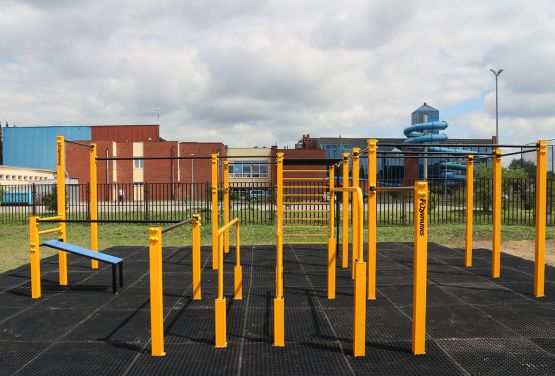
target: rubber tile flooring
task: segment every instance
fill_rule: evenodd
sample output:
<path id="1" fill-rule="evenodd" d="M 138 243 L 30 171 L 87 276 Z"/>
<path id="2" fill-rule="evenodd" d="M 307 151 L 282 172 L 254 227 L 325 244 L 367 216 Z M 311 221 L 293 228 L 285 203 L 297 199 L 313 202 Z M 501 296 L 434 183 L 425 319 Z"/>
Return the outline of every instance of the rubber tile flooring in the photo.
<path id="1" fill-rule="evenodd" d="M 165 338 L 165 357 L 150 357 L 150 314 L 148 249 L 143 247 L 118 247 L 104 250 L 109 254 L 124 258 L 124 286 L 116 296 L 111 291 L 111 267 L 102 264 L 99 270 L 91 270 L 87 260 L 69 254 L 69 287 L 58 286 L 57 257 L 46 258 L 41 262 L 43 296 L 39 299 L 30 299 L 29 265 L 0 274 L 0 375 L 304 375 L 555 375 L 555 268 L 546 268 L 545 298 L 537 299 L 532 296 L 534 267 L 532 262 L 502 253 L 501 278 L 491 279 L 491 253 L 487 250 L 474 250 L 474 268 L 465 268 L 463 251 L 430 244 L 428 250 L 427 319 L 426 355 L 412 356 L 411 349 L 413 252 L 411 243 L 384 243 L 378 245 L 377 268 L 377 300 L 367 301 L 366 356 L 354 358 L 352 354 L 353 288 L 350 269 L 342 269 L 338 259 L 336 300 L 328 300 L 326 290 L 327 250 L 317 246 L 288 247 L 284 250 L 285 312 L 285 348 L 272 347 L 275 248 L 267 246 L 244 246 L 241 250 L 243 273 L 243 300 L 233 300 L 233 270 L 235 255 L 233 247 L 225 260 L 225 293 L 227 300 L 227 348 L 214 349 L 214 299 L 216 295 L 217 274 L 211 267 L 211 249 L 202 248 L 202 300 L 191 300 L 191 247 L 163 249 Z"/>

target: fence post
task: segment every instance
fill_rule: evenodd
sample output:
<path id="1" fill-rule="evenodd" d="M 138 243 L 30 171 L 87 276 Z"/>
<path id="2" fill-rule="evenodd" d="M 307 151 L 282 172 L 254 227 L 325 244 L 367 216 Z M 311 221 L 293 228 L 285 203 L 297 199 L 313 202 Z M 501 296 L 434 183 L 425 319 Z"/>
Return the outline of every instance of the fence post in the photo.
<path id="1" fill-rule="evenodd" d="M 149 218 L 149 186 L 148 182 L 144 182 L 144 204 L 145 220 L 148 220 Z"/>
<path id="2" fill-rule="evenodd" d="M 415 183 L 414 196 L 414 265 L 413 288 L 412 336 L 412 351 L 414 355 L 425 354 L 426 317 L 427 249 L 428 227 L 428 216 L 427 212 L 428 202 L 428 183 L 419 181 Z"/>
<path id="3" fill-rule="evenodd" d="M 501 180 L 502 170 L 501 149 L 495 149 L 493 159 L 494 168 L 493 175 L 493 225 L 492 248 L 492 278 L 500 278 L 500 253 L 501 231 L 501 205 L 502 185 Z"/>
<path id="4" fill-rule="evenodd" d="M 367 274 L 367 299 L 376 299 L 376 239 L 377 225 L 376 221 L 377 209 L 377 193 L 376 189 L 377 183 L 377 140 L 373 139 L 367 140 L 368 164 L 368 203 L 367 207 L 368 237 Z"/>
<path id="5" fill-rule="evenodd" d="M 36 183 L 32 183 L 32 216 L 36 216 Z"/>
<path id="6" fill-rule="evenodd" d="M 534 296 L 538 298 L 544 297 L 545 259 L 546 216 L 547 174 L 547 141 L 541 140 L 537 143 L 536 174 L 536 219 L 535 224 L 536 228 L 535 251 L 534 286 Z"/>
<path id="7" fill-rule="evenodd" d="M 473 242 L 473 199 L 474 195 L 473 191 L 474 179 L 473 169 L 474 166 L 473 155 L 467 155 L 466 168 L 466 227 L 465 250 L 465 267 L 472 267 L 473 247 L 472 240 Z"/>

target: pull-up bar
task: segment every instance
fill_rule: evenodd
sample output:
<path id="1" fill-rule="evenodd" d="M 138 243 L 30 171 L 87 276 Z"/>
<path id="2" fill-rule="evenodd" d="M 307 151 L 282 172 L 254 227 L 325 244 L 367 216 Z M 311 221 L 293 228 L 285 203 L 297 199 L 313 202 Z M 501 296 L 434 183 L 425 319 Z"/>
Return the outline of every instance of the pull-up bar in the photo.
<path id="1" fill-rule="evenodd" d="M 67 143 L 76 145 L 85 147 L 89 148 L 92 146 L 90 145 L 81 143 L 73 141 L 67 140 L 63 140 Z"/>
<path id="2" fill-rule="evenodd" d="M 166 227 L 161 230 L 162 233 L 165 233 L 182 226 L 186 224 L 196 222 L 197 220 L 197 218 L 193 218 L 195 217 L 188 219 L 171 225 Z"/>

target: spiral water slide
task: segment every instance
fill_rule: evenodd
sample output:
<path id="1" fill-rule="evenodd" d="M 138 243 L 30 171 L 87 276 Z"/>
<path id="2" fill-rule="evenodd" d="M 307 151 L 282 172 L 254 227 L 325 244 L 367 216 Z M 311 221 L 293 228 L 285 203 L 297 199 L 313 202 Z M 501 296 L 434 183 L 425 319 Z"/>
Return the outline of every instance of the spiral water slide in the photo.
<path id="1" fill-rule="evenodd" d="M 404 135 L 408 138 L 403 142 L 406 144 L 416 144 L 440 142 L 445 142 L 449 137 L 444 133 L 438 133 L 444 130 L 449 126 L 446 121 L 433 121 L 431 122 L 423 123 L 412 125 L 404 129 Z M 443 162 L 439 165 L 444 168 L 445 172 L 440 173 L 440 177 L 453 180 L 466 180 L 465 171 L 467 170 L 465 165 L 452 162 Z M 435 146 L 433 147 L 427 147 L 427 151 L 432 152 L 439 152 L 447 154 L 453 153 L 456 154 L 462 153 L 469 154 L 473 154 L 477 153 L 474 151 L 462 149 Z M 448 170 L 455 170 L 453 171 L 446 171 Z"/>

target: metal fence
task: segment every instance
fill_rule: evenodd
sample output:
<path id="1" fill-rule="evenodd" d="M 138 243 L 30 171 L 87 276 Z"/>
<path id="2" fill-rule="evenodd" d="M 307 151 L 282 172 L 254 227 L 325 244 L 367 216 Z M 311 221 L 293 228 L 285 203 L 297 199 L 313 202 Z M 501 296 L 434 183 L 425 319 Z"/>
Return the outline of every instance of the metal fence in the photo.
<path id="1" fill-rule="evenodd" d="M 121 220 L 177 220 L 188 218 L 193 214 L 200 213 L 204 223 L 209 223 L 211 214 L 210 183 L 198 183 L 98 184 L 98 218 Z M 32 184 L 33 185 L 0 186 L 0 223 L 25 223 L 30 215 L 49 216 L 56 212 L 56 185 Z M 230 218 L 239 217 L 244 224 L 273 224 L 275 220 L 275 187 L 265 183 L 230 183 Z M 455 223 L 464 223 L 466 203 L 465 182 L 440 179 L 429 179 L 430 193 L 429 218 L 430 224 Z M 503 178 L 502 223 L 506 225 L 535 225 L 535 179 L 519 179 Z M 377 203 L 377 226 L 408 225 L 413 224 L 413 192 L 378 192 Z M 474 224 L 492 224 L 492 178 L 477 178 L 474 183 Z M 67 184 L 66 189 L 66 215 L 68 219 L 85 219 L 89 217 L 89 186 L 85 184 Z M 310 204 L 298 205 L 293 208 L 298 212 L 299 221 L 326 217 L 328 194 L 315 186 L 303 189 L 301 193 L 306 193 L 311 197 Z M 555 225 L 554 201 L 555 197 L 555 179 L 547 179 L 547 225 Z M 400 180 L 382 181 L 378 184 L 394 186 L 402 184 Z M 219 195 L 220 214 L 223 216 L 223 190 L 220 186 Z M 365 193 L 364 198 L 366 208 L 368 198 Z"/>

